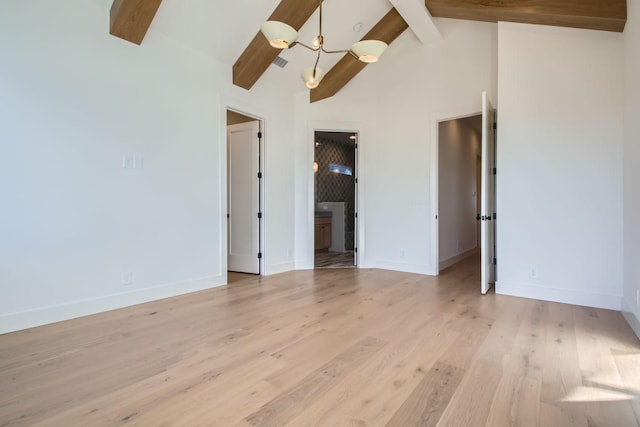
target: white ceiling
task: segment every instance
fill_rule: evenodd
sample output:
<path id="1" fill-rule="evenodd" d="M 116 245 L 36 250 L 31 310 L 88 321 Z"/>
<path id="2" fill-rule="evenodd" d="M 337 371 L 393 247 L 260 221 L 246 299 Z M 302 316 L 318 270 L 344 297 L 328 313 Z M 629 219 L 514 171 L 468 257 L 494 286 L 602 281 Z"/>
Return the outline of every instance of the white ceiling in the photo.
<path id="1" fill-rule="evenodd" d="M 261 23 L 268 19 L 280 0 L 163 0 L 150 29 L 188 46 L 231 66 L 237 59 L 259 30 Z M 324 0 L 323 5 L 323 31 L 325 38 L 325 48 L 329 50 L 338 50 L 347 49 L 355 42 L 361 39 L 393 6 L 388 0 Z M 302 69 L 314 65 L 316 54 L 299 46 L 281 52 L 281 56 L 290 62 L 283 70 L 271 65 L 269 73 L 283 73 L 283 79 L 291 80 L 302 90 L 306 89 L 298 76 Z M 308 45 L 318 32 L 318 12 L 316 11 L 299 32 L 299 39 Z M 339 54 L 328 55 L 323 54 L 318 65 L 326 71 L 332 67 L 343 55 Z M 356 32 L 352 29 L 357 22 L 363 22 L 361 32 Z"/>

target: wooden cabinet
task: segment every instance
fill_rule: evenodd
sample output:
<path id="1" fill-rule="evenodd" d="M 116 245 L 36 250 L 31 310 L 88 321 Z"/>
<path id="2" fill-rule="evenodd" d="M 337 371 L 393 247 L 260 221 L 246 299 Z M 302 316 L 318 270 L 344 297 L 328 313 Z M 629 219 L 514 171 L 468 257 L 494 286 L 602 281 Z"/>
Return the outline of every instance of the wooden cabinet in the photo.
<path id="1" fill-rule="evenodd" d="M 323 250 L 327 250 L 331 247 L 332 243 L 332 218 L 329 216 L 315 217 L 315 250 L 318 251 Z"/>

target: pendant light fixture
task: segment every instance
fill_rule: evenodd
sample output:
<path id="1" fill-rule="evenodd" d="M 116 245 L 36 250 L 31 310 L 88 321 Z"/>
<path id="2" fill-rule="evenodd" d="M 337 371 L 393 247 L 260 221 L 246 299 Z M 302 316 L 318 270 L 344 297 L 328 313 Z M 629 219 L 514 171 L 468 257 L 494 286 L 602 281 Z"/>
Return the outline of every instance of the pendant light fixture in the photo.
<path id="1" fill-rule="evenodd" d="M 266 21 L 261 27 L 261 31 L 272 47 L 280 49 L 291 48 L 296 45 L 300 45 L 312 51 L 317 52 L 316 60 L 313 67 L 306 68 L 302 71 L 301 76 L 307 87 L 311 89 L 316 88 L 319 84 L 324 75 L 322 69 L 317 66 L 322 52 L 329 54 L 338 53 L 349 53 L 355 58 L 365 63 L 372 63 L 377 61 L 388 46 L 385 42 L 377 40 L 362 40 L 352 45 L 351 49 L 347 50 L 337 50 L 333 51 L 324 49 L 324 38 L 322 32 L 322 0 L 319 0 L 319 35 L 313 39 L 311 46 L 305 44 L 297 40 L 298 34 L 294 28 L 284 22 L 276 21 Z"/>

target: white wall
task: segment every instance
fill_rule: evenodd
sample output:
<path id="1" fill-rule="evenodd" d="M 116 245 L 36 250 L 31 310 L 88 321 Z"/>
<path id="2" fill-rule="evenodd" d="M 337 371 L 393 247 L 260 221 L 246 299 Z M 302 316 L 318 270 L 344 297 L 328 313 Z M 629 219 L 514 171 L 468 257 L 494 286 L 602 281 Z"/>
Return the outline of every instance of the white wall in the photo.
<path id="1" fill-rule="evenodd" d="M 640 82 L 639 78 L 640 74 L 640 0 L 627 0 L 628 18 L 624 33 L 624 52 L 625 58 L 624 71 L 625 75 L 624 156 L 624 281 L 624 298 L 623 309 L 627 318 L 638 336 L 640 336 L 640 308 L 638 304 L 637 295 L 640 291 L 640 234 Z"/>
<path id="2" fill-rule="evenodd" d="M 497 236 L 498 282 L 495 289 L 499 293 L 613 309 L 620 309 L 622 290 L 622 117 L 623 96 L 622 73 L 622 35 L 617 33 L 517 24 L 499 23 L 499 77 L 497 163 Z"/>
<path id="3" fill-rule="evenodd" d="M 358 248 L 360 267 L 383 268 L 430 274 L 437 273 L 432 251 L 435 209 L 430 190 L 433 158 L 436 152 L 433 148 L 438 120 L 477 113 L 481 108 L 481 92 L 487 90 L 496 100 L 497 58 L 497 28 L 495 24 L 443 19 L 436 19 L 444 38 L 442 42 L 424 47 L 408 29 L 391 45 L 379 62 L 367 67 L 336 96 L 313 104 L 308 104 L 308 93 L 297 95 L 295 110 L 296 134 L 296 268 L 313 268 L 313 153 L 310 129 L 360 130 L 359 150 L 360 232 Z"/>
<path id="4" fill-rule="evenodd" d="M 480 136 L 469 125 L 467 119 L 457 119 L 439 123 L 438 142 L 438 173 L 439 241 L 439 257 L 440 269 L 452 264 L 462 255 L 477 247 L 477 223 L 476 219 L 477 209 L 477 163 L 479 154 Z"/>
<path id="5" fill-rule="evenodd" d="M 408 30 L 396 41 L 397 45 L 378 66 L 378 116 L 376 152 L 371 155 L 371 169 L 375 170 L 375 192 L 370 199 L 370 205 L 374 216 L 371 225 L 373 231 L 368 240 L 373 266 L 429 274 L 437 274 L 436 249 L 435 245 L 437 192 L 434 186 L 437 160 L 436 137 L 438 120 L 478 113 L 481 109 L 481 93 L 486 90 L 492 99 L 496 99 L 497 57 L 497 28 L 495 24 L 437 18 L 436 23 L 443 36 L 443 41 L 423 47 Z"/>
<path id="6" fill-rule="evenodd" d="M 371 185 L 369 173 L 369 156 L 376 142 L 375 126 L 376 122 L 375 89 L 377 84 L 375 67 L 368 67 L 342 89 L 338 95 L 319 102 L 309 103 L 309 90 L 300 91 L 295 97 L 294 118 L 295 130 L 295 256 L 297 269 L 314 269 L 314 178 L 313 167 L 315 147 L 314 142 L 314 130 L 358 131 L 358 196 L 360 203 L 358 214 L 358 223 L 359 231 L 356 244 L 358 248 L 359 267 L 368 267 L 366 237 L 369 218 L 366 195 L 376 190 Z"/>
<path id="7" fill-rule="evenodd" d="M 0 147 L 4 161 L 0 173 L 0 333 L 223 284 L 226 280 L 225 237 L 225 109 L 227 104 L 264 117 L 266 122 L 266 273 L 292 269 L 293 223 L 293 132 L 286 118 L 293 114 L 291 97 L 279 95 L 267 82 L 261 82 L 251 93 L 231 86 L 231 68 L 150 31 L 141 47 L 108 35 L 109 5 L 73 0 L 60 4 L 39 0 L 22 1 L 12 0 L 0 3 Z M 122 169 L 122 155 L 144 158 L 143 170 Z M 122 286 L 121 272 L 131 272 L 132 284 Z"/>

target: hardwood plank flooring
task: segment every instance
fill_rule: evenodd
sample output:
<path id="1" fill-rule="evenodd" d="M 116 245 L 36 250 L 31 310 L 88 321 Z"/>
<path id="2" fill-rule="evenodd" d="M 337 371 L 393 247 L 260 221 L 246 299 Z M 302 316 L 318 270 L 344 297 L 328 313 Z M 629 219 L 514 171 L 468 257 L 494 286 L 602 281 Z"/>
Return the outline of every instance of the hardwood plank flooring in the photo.
<path id="1" fill-rule="evenodd" d="M 434 277 L 380 270 L 328 269 L 291 272 L 267 277 L 231 274 L 228 286 L 158 301 L 0 336 L 0 426 L 439 426 L 532 426 L 593 427 L 640 426 L 640 342 L 618 312 L 490 294 L 479 295 L 479 262 L 472 257 Z"/>
<path id="2" fill-rule="evenodd" d="M 314 264 L 315 268 L 355 268 L 354 255 L 354 251 L 339 252 L 319 251 L 314 253 Z"/>

